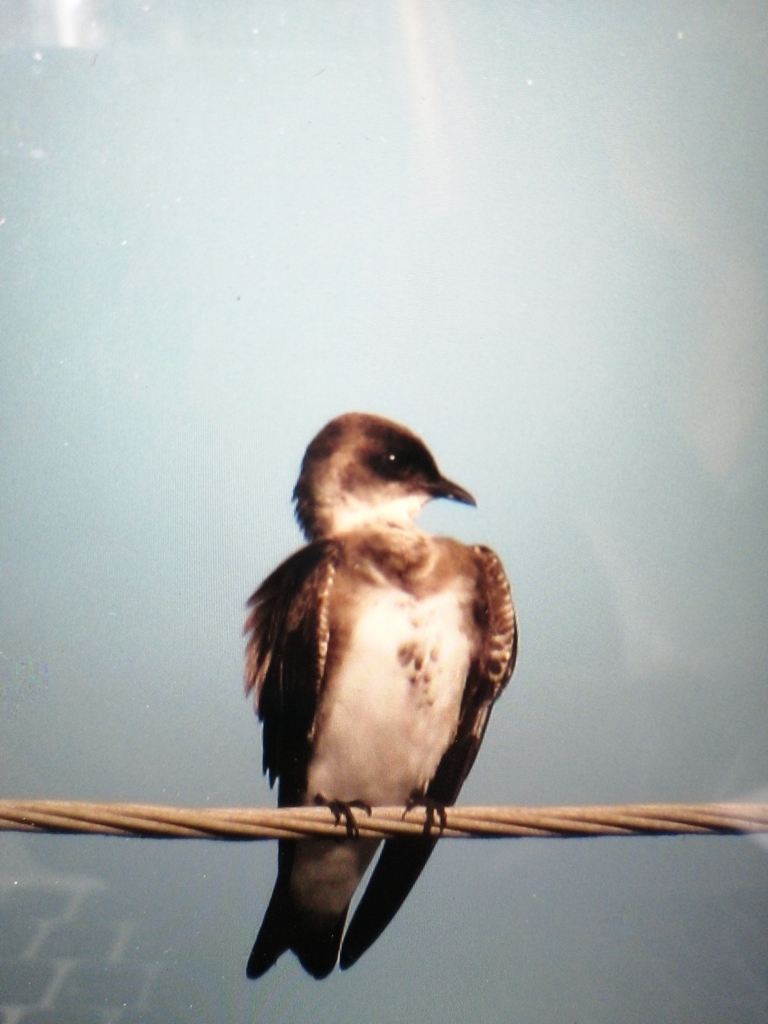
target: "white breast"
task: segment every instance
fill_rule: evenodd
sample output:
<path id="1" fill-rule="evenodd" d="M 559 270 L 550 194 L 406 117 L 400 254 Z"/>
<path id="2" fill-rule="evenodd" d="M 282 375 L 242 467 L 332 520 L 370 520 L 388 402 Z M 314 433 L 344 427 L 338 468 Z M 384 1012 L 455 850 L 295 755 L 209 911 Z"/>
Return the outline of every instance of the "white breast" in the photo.
<path id="1" fill-rule="evenodd" d="M 395 587 L 371 587 L 366 592 L 347 651 L 327 683 L 318 720 L 314 755 L 309 767 L 307 797 L 310 802 L 315 795 L 349 801 L 358 799 L 373 804 L 402 804 L 415 792 L 422 792 L 432 778 L 442 756 L 454 738 L 471 655 L 470 642 L 465 630 L 468 587 L 460 584 L 419 601 Z"/>

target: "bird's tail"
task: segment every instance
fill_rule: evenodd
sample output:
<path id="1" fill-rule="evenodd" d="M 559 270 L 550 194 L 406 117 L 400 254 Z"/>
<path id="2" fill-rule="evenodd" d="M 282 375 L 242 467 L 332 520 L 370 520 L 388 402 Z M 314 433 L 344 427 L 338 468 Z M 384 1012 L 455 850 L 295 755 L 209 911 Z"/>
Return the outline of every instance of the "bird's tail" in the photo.
<path id="1" fill-rule="evenodd" d="M 433 836 L 401 837 L 386 842 L 378 862 L 345 936 L 339 965 L 343 971 L 352 966 L 379 937 L 394 917 L 409 894 L 431 854 L 437 841 Z"/>
<path id="2" fill-rule="evenodd" d="M 246 976 L 251 979 L 259 978 L 272 967 L 283 953 L 291 947 L 290 924 L 291 910 L 289 892 L 279 876 L 260 929 L 247 963 Z"/>
<path id="3" fill-rule="evenodd" d="M 337 919 L 319 926 L 310 921 L 296 907 L 288 890 L 287 877 L 279 875 L 267 910 L 247 964 L 246 973 L 248 978 L 257 979 L 267 972 L 285 951 L 292 950 L 308 973 L 318 979 L 326 977 L 336 966 L 346 917 L 346 909 Z"/>

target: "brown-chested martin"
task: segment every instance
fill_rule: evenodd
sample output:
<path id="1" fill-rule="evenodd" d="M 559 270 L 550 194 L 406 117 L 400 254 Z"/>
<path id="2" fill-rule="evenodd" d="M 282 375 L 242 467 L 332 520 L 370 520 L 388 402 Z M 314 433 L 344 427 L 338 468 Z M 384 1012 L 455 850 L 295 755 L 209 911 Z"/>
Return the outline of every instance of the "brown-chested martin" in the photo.
<path id="1" fill-rule="evenodd" d="M 493 704 L 513 672 L 517 643 L 517 626 L 510 587 L 499 559 L 490 549 L 419 531 L 413 520 L 428 500 L 440 497 L 475 505 L 469 492 L 442 476 L 428 448 L 410 430 L 377 416 L 351 412 L 329 422 L 307 447 L 294 493 L 297 518 L 309 542 L 271 573 L 248 602 L 245 682 L 263 725 L 263 767 L 272 785 L 277 779 L 279 806 L 307 805 L 319 799 L 333 804 L 402 805 L 420 799 L 446 806 L 454 803 L 477 754 Z M 369 839 L 280 841 L 276 885 L 247 966 L 248 977 L 259 978 L 290 948 L 313 977 L 324 978 L 335 966 L 350 967 L 382 933 L 405 900 L 432 851 L 436 840 L 428 835 L 387 841 L 349 927 L 344 931 L 350 901 L 379 844 Z"/>

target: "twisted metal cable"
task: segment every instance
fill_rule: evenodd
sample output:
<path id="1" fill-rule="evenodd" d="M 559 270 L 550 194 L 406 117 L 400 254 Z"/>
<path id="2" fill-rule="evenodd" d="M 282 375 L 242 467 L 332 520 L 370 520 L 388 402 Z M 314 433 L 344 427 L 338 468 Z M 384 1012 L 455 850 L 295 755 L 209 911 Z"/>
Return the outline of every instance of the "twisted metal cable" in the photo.
<path id="1" fill-rule="evenodd" d="M 748 803 L 645 804 L 598 806 L 527 807 L 446 807 L 444 816 L 420 805 L 407 810 L 401 807 L 345 808 L 344 815 L 328 807 L 270 808 L 187 808 L 129 803 L 97 803 L 77 801 L 2 799 L 0 803 L 0 831 L 100 834 L 144 838 L 184 838 L 238 840 L 328 838 L 356 834 L 364 838 L 387 838 L 428 833 L 440 837 L 465 838 L 528 837 L 559 838 L 611 836 L 695 834 L 731 834 L 768 832 L 768 804 Z"/>

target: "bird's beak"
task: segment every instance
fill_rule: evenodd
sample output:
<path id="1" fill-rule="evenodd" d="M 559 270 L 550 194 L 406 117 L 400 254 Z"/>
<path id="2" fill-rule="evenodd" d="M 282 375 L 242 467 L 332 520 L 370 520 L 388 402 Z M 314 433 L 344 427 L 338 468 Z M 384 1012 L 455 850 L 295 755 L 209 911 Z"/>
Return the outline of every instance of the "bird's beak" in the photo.
<path id="1" fill-rule="evenodd" d="M 474 498 L 469 492 L 459 485 L 445 478 L 441 477 L 429 486 L 429 493 L 432 498 L 437 498 L 442 497 L 473 506 L 477 504 Z"/>

